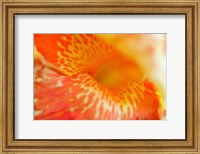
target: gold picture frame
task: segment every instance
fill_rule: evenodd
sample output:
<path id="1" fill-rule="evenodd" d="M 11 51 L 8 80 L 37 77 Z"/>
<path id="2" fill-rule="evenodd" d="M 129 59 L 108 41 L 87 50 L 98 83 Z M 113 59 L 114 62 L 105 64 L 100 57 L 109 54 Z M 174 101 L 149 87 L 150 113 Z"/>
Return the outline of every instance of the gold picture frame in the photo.
<path id="1" fill-rule="evenodd" d="M 58 0 L 2 0 L 0 3 L 1 12 L 0 25 L 0 81 L 1 82 L 0 87 L 0 128 L 1 138 L 0 142 L 1 146 L 0 153 L 10 154 L 17 153 L 51 153 L 55 154 L 66 153 L 150 153 L 200 153 L 200 118 L 199 103 L 200 96 L 198 92 L 200 89 L 200 47 L 199 49 L 200 39 L 200 0 L 146 0 L 142 1 L 138 0 Z M 15 119 L 14 114 L 14 110 L 15 106 L 14 101 L 15 94 L 14 87 L 14 64 L 15 48 L 14 33 L 15 15 L 18 14 L 155 14 L 172 15 L 183 14 L 186 18 L 186 60 L 186 139 L 180 140 L 130 140 L 18 140 L 14 138 L 15 134 L 14 133 L 15 127 L 14 123 Z"/>

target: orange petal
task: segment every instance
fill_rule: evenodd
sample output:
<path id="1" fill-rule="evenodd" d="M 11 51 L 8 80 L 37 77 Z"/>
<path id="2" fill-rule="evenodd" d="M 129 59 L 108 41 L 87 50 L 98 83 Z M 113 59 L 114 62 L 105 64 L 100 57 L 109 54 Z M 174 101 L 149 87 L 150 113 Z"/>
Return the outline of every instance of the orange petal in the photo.
<path id="1" fill-rule="evenodd" d="M 64 74 L 70 76 L 74 74 L 76 74 L 80 72 L 91 70 L 94 68 L 111 59 L 117 55 L 117 51 L 114 49 L 112 45 L 110 45 L 106 44 L 103 40 L 91 34 L 72 34 L 74 35 L 68 34 L 35 34 L 34 37 L 34 44 L 36 48 L 37 52 L 39 52 L 44 58 L 46 60 L 51 64 L 55 65 L 55 67 Z"/>
<path id="2" fill-rule="evenodd" d="M 35 87 L 35 93 L 34 97 L 36 101 L 35 104 L 35 110 L 40 111 L 40 114 L 36 115 L 34 119 L 50 119 L 48 120 L 57 119 L 115 119 L 118 115 L 113 114 L 112 112 L 108 112 L 109 106 L 113 106 L 117 104 L 110 99 L 112 99 L 107 90 L 101 85 L 96 82 L 91 76 L 86 73 L 81 73 L 72 77 L 58 76 L 49 77 L 39 82 L 38 82 L 36 78 Z M 50 71 L 45 69 L 42 71 Z"/>
<path id="3" fill-rule="evenodd" d="M 119 94 L 124 98 L 119 101 L 123 104 L 122 106 L 122 111 L 124 114 L 123 119 L 127 119 L 152 120 L 158 120 L 161 118 L 160 115 L 159 111 L 160 107 L 159 108 L 160 100 L 161 100 L 159 95 L 157 94 L 159 91 L 153 84 L 148 81 L 145 80 L 144 82 L 140 84 L 133 82 L 129 82 L 127 86 L 119 90 Z"/>
<path id="4" fill-rule="evenodd" d="M 77 120 L 104 119 L 102 120 L 111 119 L 115 120 L 120 119 L 152 119 L 160 119 L 159 112 L 159 97 L 156 93 L 156 88 L 150 82 L 146 81 L 141 85 L 134 83 L 130 83 L 125 87 L 116 91 L 109 90 L 97 82 L 87 73 L 81 73 L 70 77 L 62 76 L 46 68 L 42 68 L 36 76 L 35 81 L 35 91 L 34 95 L 35 101 L 35 111 L 39 111 L 35 117 L 35 119 L 46 120 L 79 119 Z"/>

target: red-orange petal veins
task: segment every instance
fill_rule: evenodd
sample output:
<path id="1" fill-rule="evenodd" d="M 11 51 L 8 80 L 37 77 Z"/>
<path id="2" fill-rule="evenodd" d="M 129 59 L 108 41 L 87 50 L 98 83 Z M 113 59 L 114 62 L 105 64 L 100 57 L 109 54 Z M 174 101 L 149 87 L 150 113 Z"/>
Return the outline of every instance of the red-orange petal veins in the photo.
<path id="1" fill-rule="evenodd" d="M 110 92 L 104 89 L 104 93 L 100 89 L 104 87 L 96 82 L 89 74 L 85 73 L 81 73 L 72 77 L 60 76 L 55 76 L 55 75 L 51 77 L 46 79 L 42 78 L 43 82 L 35 82 L 35 98 L 37 101 L 34 108 L 42 112 L 39 115 L 35 116 L 35 119 L 90 119 L 94 117 L 94 119 L 105 119 L 112 118 L 111 112 L 105 117 L 104 113 L 108 106 L 109 108 L 109 96 L 102 100 L 101 98 L 103 94 Z M 42 73 L 50 71 L 45 68 Z"/>
<path id="2" fill-rule="evenodd" d="M 159 119 L 158 108 L 159 99 L 155 92 L 157 92 L 155 88 L 152 84 L 147 81 L 140 85 L 133 83 L 131 87 L 127 88 L 121 89 L 117 92 L 109 90 L 104 87 L 100 84 L 95 81 L 89 74 L 85 73 L 81 73 L 77 75 L 73 75 L 72 77 L 61 76 L 44 67 L 39 74 L 44 74 L 42 75 L 37 75 L 37 78 L 35 80 L 35 93 L 34 97 L 37 101 L 35 104 L 35 110 L 41 111 L 40 114 L 36 115 L 34 119 L 44 119 L 48 120 L 57 119 L 98 119 L 114 119 Z M 39 76 L 41 80 L 37 80 Z M 129 93 L 131 89 L 132 93 Z"/>
<path id="3" fill-rule="evenodd" d="M 84 71 L 88 71 L 93 69 L 105 62 L 108 61 L 117 55 L 116 49 L 112 48 L 108 48 L 106 43 L 101 39 L 91 34 L 87 35 L 88 34 L 72 34 L 35 34 L 34 37 L 34 43 L 37 50 L 49 63 L 55 65 L 59 71 L 60 70 L 63 74 L 70 76 Z"/>

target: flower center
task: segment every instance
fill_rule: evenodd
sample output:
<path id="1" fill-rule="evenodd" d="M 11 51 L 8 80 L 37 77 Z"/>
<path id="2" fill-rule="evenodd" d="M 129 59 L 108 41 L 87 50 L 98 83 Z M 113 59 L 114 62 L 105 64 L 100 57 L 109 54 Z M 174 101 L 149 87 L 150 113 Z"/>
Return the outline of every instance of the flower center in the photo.
<path id="1" fill-rule="evenodd" d="M 141 78 L 142 74 L 141 70 L 136 66 L 136 64 L 130 61 L 124 59 L 120 57 L 112 60 L 106 63 L 105 63 L 98 67 L 90 71 L 89 72 L 90 75 L 93 76 L 94 79 L 101 84 L 110 89 L 120 88 L 124 86 L 127 82 L 131 80 L 132 81 L 139 82 Z"/>

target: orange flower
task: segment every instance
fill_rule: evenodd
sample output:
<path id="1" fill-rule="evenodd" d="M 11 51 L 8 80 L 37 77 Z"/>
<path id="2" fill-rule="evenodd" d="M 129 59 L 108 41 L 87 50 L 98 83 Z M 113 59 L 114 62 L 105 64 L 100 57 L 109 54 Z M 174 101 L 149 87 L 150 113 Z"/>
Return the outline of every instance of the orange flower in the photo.
<path id="1" fill-rule="evenodd" d="M 35 120 L 96 120 L 126 120 L 135 119 L 156 120 L 165 118 L 165 93 L 160 85 L 149 80 L 149 75 L 155 65 L 153 60 L 155 49 L 155 45 L 160 44 L 151 38 L 153 37 L 147 34 L 117 35 L 109 34 L 36 34 L 35 33 L 34 38 L 34 102 Z"/>

